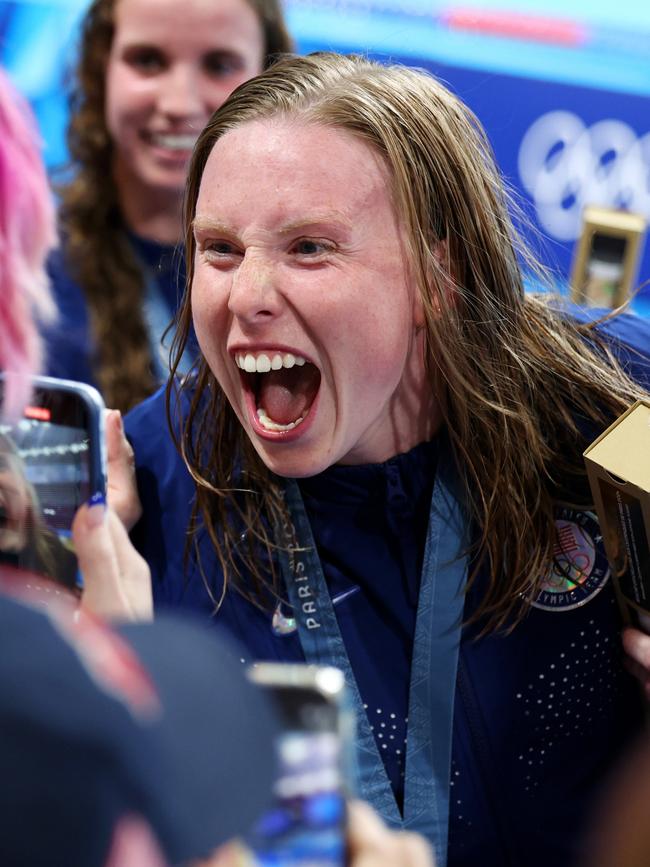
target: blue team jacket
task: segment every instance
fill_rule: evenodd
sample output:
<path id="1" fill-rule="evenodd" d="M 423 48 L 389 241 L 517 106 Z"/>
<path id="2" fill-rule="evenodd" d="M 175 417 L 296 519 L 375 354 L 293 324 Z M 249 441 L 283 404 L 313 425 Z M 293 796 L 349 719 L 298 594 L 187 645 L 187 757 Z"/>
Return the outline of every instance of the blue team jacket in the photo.
<path id="1" fill-rule="evenodd" d="M 610 581 L 602 581 L 607 568 L 596 523 L 587 513 L 558 512 L 562 532 L 582 531 L 595 543 L 584 604 L 575 606 L 570 593 L 542 592 L 524 621 L 510 633 L 477 638 L 477 627 L 462 630 L 454 708 L 448 859 L 449 867 L 549 867 L 568 867 L 579 859 L 592 805 L 607 780 L 610 769 L 641 728 L 643 712 L 637 684 L 623 671 L 620 641 L 621 623 Z M 156 606 L 188 609 L 232 633 L 247 650 L 246 662 L 257 660 L 299 661 L 304 658 L 297 633 L 279 636 L 272 631 L 270 614 L 259 610 L 234 592 L 227 594 L 218 615 L 198 570 L 184 559 L 184 536 L 193 496 L 193 483 L 175 451 L 164 420 L 164 397 L 159 392 L 127 416 L 126 429 L 135 448 L 138 482 L 145 515 L 135 532 L 136 543 L 151 566 Z M 650 386 L 650 324 L 633 316 L 622 316 L 603 327 L 624 364 L 636 379 Z M 202 562 L 217 599 L 221 578 L 218 564 L 206 538 L 201 539 Z M 482 588 L 480 578 L 465 602 L 466 620 L 478 604 Z"/>

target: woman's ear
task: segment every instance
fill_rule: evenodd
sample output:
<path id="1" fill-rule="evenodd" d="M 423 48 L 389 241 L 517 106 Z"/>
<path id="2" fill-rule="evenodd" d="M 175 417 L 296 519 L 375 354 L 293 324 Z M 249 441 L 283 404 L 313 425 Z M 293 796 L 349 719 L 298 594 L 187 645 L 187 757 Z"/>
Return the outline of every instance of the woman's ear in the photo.
<path id="1" fill-rule="evenodd" d="M 443 306 L 453 304 L 455 299 L 453 270 L 450 261 L 447 240 L 436 241 L 431 250 L 435 264 L 431 263 L 427 277 L 427 284 L 437 288 L 431 294 L 432 309 L 439 315 Z M 420 291 L 416 288 L 414 294 L 414 322 L 417 330 L 424 327 L 426 320 L 423 300 Z"/>
<path id="2" fill-rule="evenodd" d="M 413 309 L 413 321 L 416 333 L 424 327 L 426 320 L 423 301 L 420 289 L 417 285 L 414 286 Z"/>

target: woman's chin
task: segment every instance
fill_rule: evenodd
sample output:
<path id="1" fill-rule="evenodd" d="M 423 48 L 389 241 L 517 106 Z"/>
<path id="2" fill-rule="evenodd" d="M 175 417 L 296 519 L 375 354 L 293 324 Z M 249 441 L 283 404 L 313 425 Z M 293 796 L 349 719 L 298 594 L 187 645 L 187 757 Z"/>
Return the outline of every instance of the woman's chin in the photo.
<path id="1" fill-rule="evenodd" d="M 259 456 L 269 470 L 276 475 L 287 478 L 304 478 L 316 475 L 324 471 L 330 464 L 324 449 L 318 449 L 298 443 L 272 444 L 258 440 L 254 445 Z"/>

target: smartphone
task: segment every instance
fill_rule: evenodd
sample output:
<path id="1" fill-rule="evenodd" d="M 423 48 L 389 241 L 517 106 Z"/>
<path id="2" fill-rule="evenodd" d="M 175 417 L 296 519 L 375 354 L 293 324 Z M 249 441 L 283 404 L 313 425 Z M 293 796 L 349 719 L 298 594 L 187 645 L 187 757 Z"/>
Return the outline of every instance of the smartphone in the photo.
<path id="1" fill-rule="evenodd" d="M 248 672 L 251 679 L 269 692 L 280 716 L 281 732 L 276 745 L 278 761 L 278 775 L 275 783 L 272 806 L 261 818 L 246 841 L 249 852 L 249 863 L 258 867 L 343 867 L 346 861 L 346 802 L 348 795 L 348 766 L 354 741 L 354 715 L 347 705 L 343 673 L 334 667 L 271 663 L 259 663 Z"/>
<path id="2" fill-rule="evenodd" d="M 106 466 L 104 426 L 104 404 L 98 392 L 88 385 L 45 377 L 33 377 L 31 397 L 16 420 L 0 424 L 0 562 L 53 581 L 74 593 L 79 593 L 82 583 L 71 539 L 71 524 L 78 507 L 93 497 L 106 495 Z M 5 378 L 0 375 L 0 407 L 3 403 Z"/>

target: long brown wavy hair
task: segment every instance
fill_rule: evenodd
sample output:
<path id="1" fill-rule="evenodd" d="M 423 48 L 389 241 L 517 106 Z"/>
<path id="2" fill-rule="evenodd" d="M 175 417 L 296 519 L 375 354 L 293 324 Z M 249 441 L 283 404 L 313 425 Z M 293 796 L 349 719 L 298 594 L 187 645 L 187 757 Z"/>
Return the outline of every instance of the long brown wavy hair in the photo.
<path id="1" fill-rule="evenodd" d="M 127 238 L 112 170 L 113 146 L 105 121 L 105 89 L 107 64 L 114 33 L 114 11 L 118 0 L 94 0 L 82 23 L 78 62 L 70 97 L 70 120 L 67 137 L 72 176 L 59 185 L 61 230 L 65 241 L 66 262 L 74 278 L 80 283 L 87 301 L 92 331 L 96 347 L 95 375 L 108 405 L 125 411 L 151 393 L 157 385 L 152 372 L 152 358 L 142 307 L 144 279 Z M 265 68 L 277 55 L 291 51 L 291 41 L 285 26 L 279 0 L 247 0 L 259 18 L 265 41 Z"/>
<path id="2" fill-rule="evenodd" d="M 644 392 L 625 373 L 591 327 L 571 324 L 546 297 L 524 294 L 522 266 L 543 277 L 545 273 L 520 239 L 511 219 L 512 204 L 479 121 L 457 97 L 426 72 L 325 53 L 284 60 L 240 87 L 214 115 L 197 142 L 189 171 L 185 208 L 187 288 L 178 319 L 179 328 L 173 353 L 179 359 L 191 324 L 191 286 L 195 254 L 192 226 L 202 173 L 215 142 L 229 130 L 248 121 L 281 116 L 347 131 L 380 154 L 391 172 L 393 201 L 407 231 L 409 256 L 426 315 L 426 363 L 455 456 L 474 533 L 469 587 L 484 566 L 489 577 L 479 614 L 491 630 L 510 626 L 521 616 L 551 564 L 555 539 L 554 504 L 559 500 L 585 506 L 589 501 L 581 454 L 589 438 Z M 269 572 L 263 550 L 271 563 L 275 541 L 270 527 L 286 518 L 279 482 L 257 455 L 206 362 L 201 359 L 195 380 L 168 386 L 168 407 L 172 407 L 175 387 L 188 394 L 190 408 L 177 442 L 198 487 L 193 525 L 206 527 L 228 580 L 234 580 L 253 601 L 262 601 Z M 446 249 L 446 261 L 440 261 L 441 241 Z"/>

